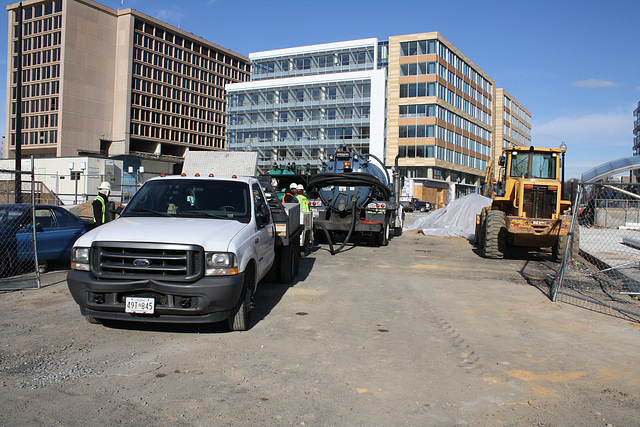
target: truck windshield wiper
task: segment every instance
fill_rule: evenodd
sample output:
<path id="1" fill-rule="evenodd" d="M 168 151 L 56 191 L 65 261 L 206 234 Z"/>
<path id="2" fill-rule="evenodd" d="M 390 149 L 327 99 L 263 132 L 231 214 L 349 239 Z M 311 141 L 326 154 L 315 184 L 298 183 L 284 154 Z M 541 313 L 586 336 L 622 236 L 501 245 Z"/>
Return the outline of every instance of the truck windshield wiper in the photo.
<path id="1" fill-rule="evenodd" d="M 220 215 L 213 214 L 205 212 L 197 211 L 183 211 L 181 212 L 177 212 L 175 216 L 199 217 L 221 219 L 233 219 L 232 217 Z"/>
<path id="2" fill-rule="evenodd" d="M 148 209 L 131 209 L 130 212 L 135 213 L 147 213 L 152 214 L 158 216 L 166 217 L 171 216 L 163 212 L 160 212 Z"/>

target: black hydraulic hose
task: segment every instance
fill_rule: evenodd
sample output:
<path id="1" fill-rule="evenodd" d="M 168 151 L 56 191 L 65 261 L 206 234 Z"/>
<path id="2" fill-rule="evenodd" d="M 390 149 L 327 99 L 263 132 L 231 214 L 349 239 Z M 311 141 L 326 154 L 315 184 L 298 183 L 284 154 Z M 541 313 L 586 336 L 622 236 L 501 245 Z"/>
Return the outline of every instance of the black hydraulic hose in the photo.
<path id="1" fill-rule="evenodd" d="M 367 173 L 357 172 L 350 173 L 323 173 L 313 176 L 308 183 L 308 188 L 315 189 L 316 190 L 328 185 L 349 186 L 360 186 L 358 185 L 373 187 L 381 192 L 385 200 L 389 200 L 391 196 L 391 190 L 374 176 Z"/>
<path id="2" fill-rule="evenodd" d="M 376 160 L 380 165 L 383 172 L 385 173 L 387 180 L 388 183 L 391 183 L 391 180 L 388 172 L 384 164 L 379 158 L 374 155 L 370 153 L 366 154 L 365 155 L 366 158 L 370 158 L 370 157 Z"/>
<path id="3" fill-rule="evenodd" d="M 359 214 L 357 206 L 356 200 L 352 199 L 352 220 L 350 229 L 345 239 L 341 245 L 337 250 L 334 250 L 333 243 L 331 239 L 330 234 L 324 224 L 318 223 L 324 232 L 326 238 L 329 245 L 331 255 L 334 255 L 340 252 L 348 242 L 350 239 L 352 234 L 355 229 L 356 219 Z"/>

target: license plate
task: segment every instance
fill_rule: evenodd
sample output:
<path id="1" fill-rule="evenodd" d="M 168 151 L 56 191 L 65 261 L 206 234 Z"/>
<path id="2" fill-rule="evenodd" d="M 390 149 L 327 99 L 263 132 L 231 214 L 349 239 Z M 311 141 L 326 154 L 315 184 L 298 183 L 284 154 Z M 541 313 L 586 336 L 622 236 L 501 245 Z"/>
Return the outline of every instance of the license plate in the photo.
<path id="1" fill-rule="evenodd" d="M 125 301 L 125 312 L 130 313 L 153 314 L 155 305 L 155 298 L 147 298 L 127 297 Z"/>

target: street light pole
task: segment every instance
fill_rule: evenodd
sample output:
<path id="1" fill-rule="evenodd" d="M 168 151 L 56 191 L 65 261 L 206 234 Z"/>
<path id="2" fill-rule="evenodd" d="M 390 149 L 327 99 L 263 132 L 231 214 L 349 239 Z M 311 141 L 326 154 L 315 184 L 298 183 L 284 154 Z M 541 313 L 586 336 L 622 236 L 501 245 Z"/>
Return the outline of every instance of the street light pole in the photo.
<path id="1" fill-rule="evenodd" d="M 561 180 L 562 178 L 561 185 L 561 199 L 564 193 L 565 173 L 565 154 L 567 149 L 567 145 L 563 140 L 560 145 L 560 148 L 563 149 L 561 159 L 562 157 L 562 165 Z"/>

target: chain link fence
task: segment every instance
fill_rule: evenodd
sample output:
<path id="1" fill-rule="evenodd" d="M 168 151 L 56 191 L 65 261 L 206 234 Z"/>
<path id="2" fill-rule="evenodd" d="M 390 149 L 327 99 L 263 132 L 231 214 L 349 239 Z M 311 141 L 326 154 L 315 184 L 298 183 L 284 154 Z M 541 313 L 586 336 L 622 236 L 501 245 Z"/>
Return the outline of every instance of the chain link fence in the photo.
<path id="1" fill-rule="evenodd" d="M 0 170 L 0 290 L 12 290 L 36 288 L 40 288 L 40 278 L 38 265 L 36 231 L 32 225 L 35 221 L 35 212 L 33 208 L 36 203 L 36 184 L 33 171 Z M 16 202 L 27 204 L 27 208 L 14 205 Z"/>
<path id="2" fill-rule="evenodd" d="M 551 291 L 551 299 L 582 306 L 595 310 L 634 320 L 640 322 L 640 229 L 640 184 L 628 184 L 608 183 L 586 184 L 581 183 L 578 188 L 572 219 L 571 228 L 572 236 L 566 248 L 565 256 L 556 274 Z"/>

